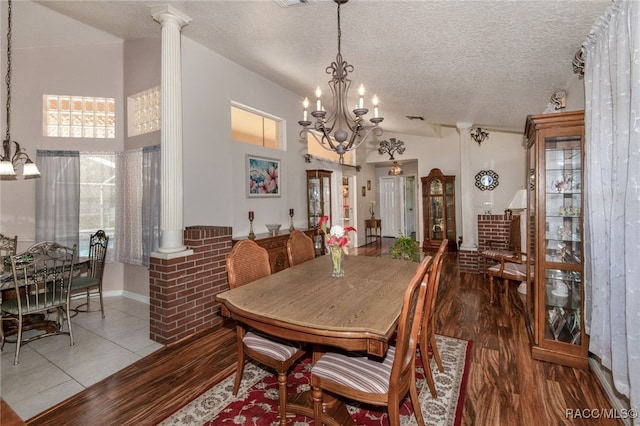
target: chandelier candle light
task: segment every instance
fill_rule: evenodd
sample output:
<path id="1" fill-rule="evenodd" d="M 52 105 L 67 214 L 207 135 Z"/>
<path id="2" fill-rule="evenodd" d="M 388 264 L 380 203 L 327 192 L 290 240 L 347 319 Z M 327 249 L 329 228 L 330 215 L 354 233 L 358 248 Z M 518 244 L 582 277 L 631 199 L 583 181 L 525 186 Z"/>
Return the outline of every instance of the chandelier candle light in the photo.
<path id="1" fill-rule="evenodd" d="M 352 227 L 348 227 L 344 228 L 339 225 L 333 225 L 327 233 L 327 228 L 328 216 L 324 216 L 319 220 L 319 225 L 325 235 L 327 247 L 331 256 L 332 264 L 332 276 L 338 278 L 344 276 L 344 255 L 348 253 L 348 246 L 349 242 L 348 233 L 352 231 L 356 233 L 356 229 Z"/>
<path id="2" fill-rule="evenodd" d="M 358 103 L 352 115 L 347 106 L 349 89 L 351 84 L 348 74 L 354 70 L 353 65 L 348 64 L 341 55 L 341 41 L 340 6 L 349 0 L 334 0 L 337 4 L 338 40 L 338 52 L 335 60 L 326 69 L 326 73 L 332 75 L 332 79 L 328 83 L 333 95 L 332 109 L 327 113 L 323 106 L 321 97 L 322 93 L 319 86 L 316 90 L 316 109 L 310 113 L 316 120 L 314 124 L 309 119 L 308 115 L 309 99 L 305 98 L 303 104 L 303 120 L 298 122 L 304 128 L 300 133 L 301 138 L 305 140 L 310 133 L 319 145 L 328 150 L 338 154 L 340 165 L 344 162 L 343 156 L 346 152 L 357 149 L 369 136 L 373 131 L 379 136 L 384 132 L 379 125 L 384 119 L 379 116 L 378 101 L 377 95 L 373 97 L 374 117 L 369 120 L 372 124 L 367 126 L 363 118 L 369 111 L 364 105 L 365 86 L 360 85 Z"/>

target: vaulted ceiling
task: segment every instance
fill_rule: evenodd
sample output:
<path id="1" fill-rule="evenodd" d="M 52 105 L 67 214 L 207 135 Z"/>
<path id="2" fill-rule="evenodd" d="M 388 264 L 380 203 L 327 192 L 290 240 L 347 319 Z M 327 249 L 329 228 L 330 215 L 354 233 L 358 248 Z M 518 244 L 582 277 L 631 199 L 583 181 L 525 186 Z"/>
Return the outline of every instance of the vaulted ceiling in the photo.
<path id="1" fill-rule="evenodd" d="M 439 126 L 454 126 L 458 122 L 466 122 L 496 130 L 522 132 L 526 115 L 543 112 L 554 92 L 571 86 L 577 78 L 572 69 L 572 57 L 586 38 L 594 22 L 612 3 L 608 0 L 520 0 L 498 1 L 463 0 L 352 0 L 341 7 L 342 35 L 342 56 L 356 68 L 351 75 L 354 90 L 363 82 L 367 91 L 366 98 L 378 95 L 384 130 L 417 135 L 433 135 Z M 313 99 L 316 85 L 328 93 L 326 68 L 335 58 L 337 51 L 337 4 L 330 0 L 308 0 L 307 4 L 282 7 L 273 0 L 193 1 L 115 1 L 111 0 L 73 1 L 42 0 L 37 3 L 116 37 L 127 40 L 160 36 L 160 25 L 151 18 L 150 5 L 170 4 L 194 19 L 182 30 L 185 36 L 278 83 L 300 96 Z M 22 30 L 21 36 L 40 40 L 24 40 L 20 43 L 51 43 L 52 36 L 45 34 L 35 17 L 14 16 L 14 27 L 24 20 L 33 24 L 29 31 Z M 421 116 L 424 120 L 408 120 L 406 116 Z M 65 33 L 67 29 L 59 27 L 55 32 Z M 68 34 L 67 43 L 73 41 L 73 34 Z"/>

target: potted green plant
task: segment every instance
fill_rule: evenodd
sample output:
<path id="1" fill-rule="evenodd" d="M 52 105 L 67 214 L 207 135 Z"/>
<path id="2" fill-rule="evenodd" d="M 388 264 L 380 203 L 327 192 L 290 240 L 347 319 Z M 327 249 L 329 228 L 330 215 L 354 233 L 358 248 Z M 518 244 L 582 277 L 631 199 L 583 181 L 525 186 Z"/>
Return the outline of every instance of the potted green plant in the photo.
<path id="1" fill-rule="evenodd" d="M 417 262 L 420 260 L 420 251 L 418 243 L 410 237 L 399 235 L 396 239 L 390 250 L 390 257 L 394 259 L 400 259 L 412 261 Z"/>

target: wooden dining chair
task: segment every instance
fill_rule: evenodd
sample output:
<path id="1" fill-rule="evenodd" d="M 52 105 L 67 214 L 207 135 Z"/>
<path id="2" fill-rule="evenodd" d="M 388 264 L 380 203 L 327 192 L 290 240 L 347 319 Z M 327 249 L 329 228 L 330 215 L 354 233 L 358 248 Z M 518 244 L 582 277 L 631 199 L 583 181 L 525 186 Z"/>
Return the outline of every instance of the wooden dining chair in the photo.
<path id="1" fill-rule="evenodd" d="M 328 352 L 319 357 L 311 370 L 311 382 L 314 407 L 314 419 L 316 425 L 322 425 L 323 401 L 323 393 L 327 391 L 351 399 L 378 406 L 387 406 L 390 426 L 400 426 L 399 407 L 408 391 L 418 425 L 425 425 L 419 402 L 416 383 L 415 360 L 419 332 L 423 310 L 431 308 L 425 302 L 429 283 L 425 281 L 427 272 L 432 263 L 432 257 L 426 257 L 420 264 L 404 294 L 403 303 L 399 319 L 395 346 L 390 346 L 385 356 L 381 359 L 374 359 L 356 353 Z"/>
<path id="2" fill-rule="evenodd" d="M 509 231 L 508 238 L 504 240 L 491 240 L 487 241 L 488 247 L 480 252 L 483 264 L 483 273 L 486 279 L 488 273 L 488 262 L 495 264 L 496 262 L 500 262 L 501 258 L 510 259 L 517 259 L 521 249 L 520 215 L 514 215 L 509 224 Z"/>
<path id="3" fill-rule="evenodd" d="M 103 230 L 99 230 L 90 236 L 89 245 L 88 267 L 89 267 L 87 275 L 74 278 L 71 287 L 72 295 L 80 293 L 86 294 L 86 302 L 74 308 L 74 312 L 90 312 L 90 303 L 92 292 L 98 294 L 100 303 L 101 317 L 105 319 L 103 299 L 103 290 L 102 292 L 104 269 L 109 238 Z"/>
<path id="4" fill-rule="evenodd" d="M 245 355 L 277 371 L 279 388 L 279 409 L 280 425 L 286 425 L 287 372 L 306 352 L 301 345 L 266 335 L 256 331 L 248 330 L 239 321 L 236 326 L 238 350 L 238 358 L 236 374 L 233 391 L 234 396 L 238 392 L 242 377 L 245 363 Z M 267 251 L 251 240 L 243 240 L 234 245 L 231 252 L 226 261 L 229 285 L 231 289 L 244 285 L 262 277 L 270 275 L 271 269 Z"/>
<path id="5" fill-rule="evenodd" d="M 494 282 L 496 278 L 502 278 L 505 298 L 508 293 L 508 285 L 510 281 L 521 282 L 527 280 L 526 261 L 524 253 L 518 252 L 516 257 L 499 257 L 499 262 L 488 269 L 490 292 L 490 300 L 492 304 L 494 300 Z M 529 273 L 532 278 L 533 275 L 533 269 Z"/>
<path id="6" fill-rule="evenodd" d="M 435 315 L 434 315 L 442 268 L 444 263 L 444 254 L 447 248 L 448 240 L 444 239 L 441 243 L 437 252 L 433 259 L 429 272 L 429 286 L 425 302 L 429 306 L 424 309 L 420 331 L 419 346 L 426 380 L 433 398 L 437 398 L 437 393 L 430 363 L 429 353 L 432 353 L 434 359 L 440 372 L 445 372 L 438 349 L 435 336 Z"/>
<path id="7" fill-rule="evenodd" d="M 299 230 L 295 230 L 291 232 L 287 241 L 287 253 L 289 265 L 292 266 L 311 260 L 315 258 L 315 249 L 313 240 L 303 232 Z"/>
<path id="8" fill-rule="evenodd" d="M 71 248 L 52 242 L 44 242 L 35 244 L 25 251 L 11 256 L 12 269 L 16 298 L 4 301 L 0 306 L 1 312 L 10 315 L 3 320 L 14 320 L 17 325 L 16 347 L 14 361 L 15 366 L 19 363 L 19 355 L 21 346 L 33 340 L 53 335 L 66 334 L 70 336 L 70 345 L 74 345 L 70 315 L 70 288 L 73 272 L 73 263 L 76 253 L 76 245 Z M 46 331 L 29 338 L 23 339 L 23 316 L 39 313 L 46 315 L 53 310 L 57 313 L 56 325 L 52 331 Z M 4 333 L 0 327 L 0 349 L 4 347 L 5 339 Z M 62 332 L 65 319 L 68 331 Z"/>

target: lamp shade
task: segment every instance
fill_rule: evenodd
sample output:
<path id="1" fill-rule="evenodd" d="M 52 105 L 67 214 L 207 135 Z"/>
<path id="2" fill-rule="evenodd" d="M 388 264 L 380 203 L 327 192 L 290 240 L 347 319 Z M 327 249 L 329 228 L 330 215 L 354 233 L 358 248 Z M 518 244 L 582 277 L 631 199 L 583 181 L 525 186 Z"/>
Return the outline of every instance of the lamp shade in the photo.
<path id="1" fill-rule="evenodd" d="M 515 194 L 511 200 L 508 205 L 508 209 L 513 211 L 526 209 L 527 205 L 527 191 L 524 189 L 519 189 Z"/>

